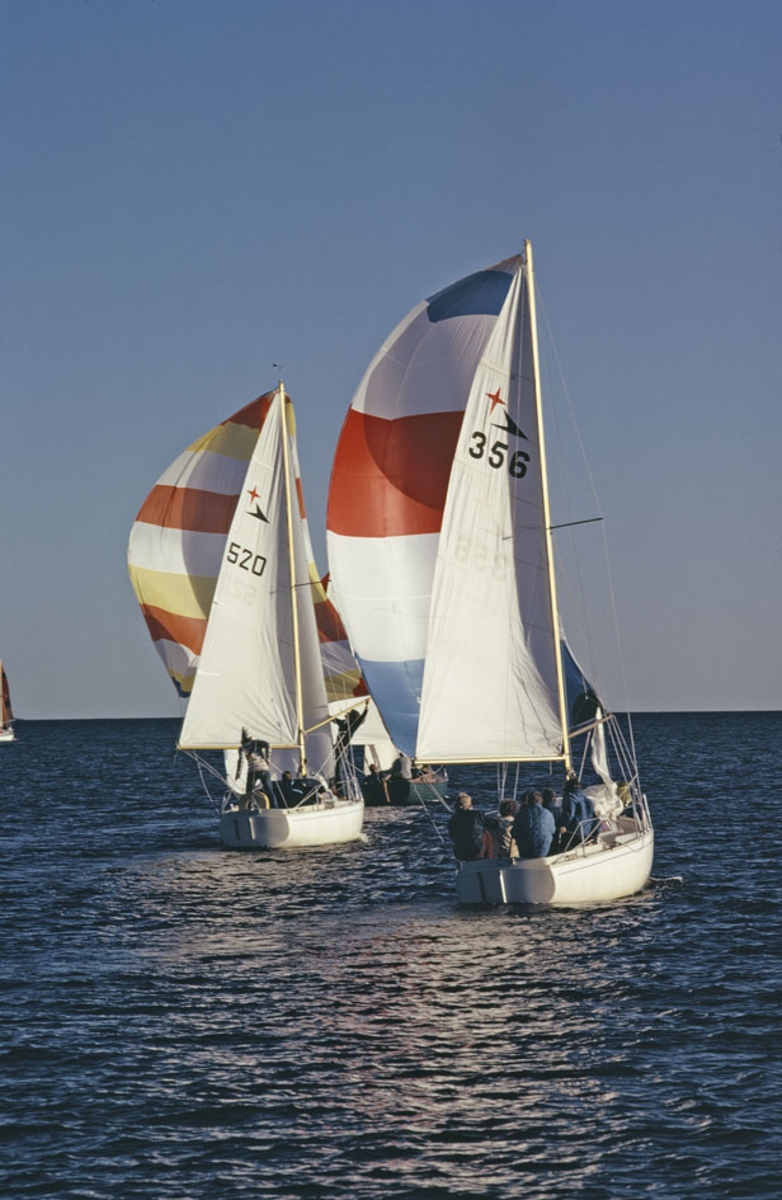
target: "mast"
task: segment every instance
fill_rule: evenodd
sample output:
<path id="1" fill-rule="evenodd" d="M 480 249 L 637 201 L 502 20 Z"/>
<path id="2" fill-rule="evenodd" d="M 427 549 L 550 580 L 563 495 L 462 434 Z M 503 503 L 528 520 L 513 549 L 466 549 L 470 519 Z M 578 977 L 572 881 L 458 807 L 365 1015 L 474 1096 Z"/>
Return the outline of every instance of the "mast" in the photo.
<path id="1" fill-rule="evenodd" d="M 300 757 L 299 775 L 306 776 L 307 770 L 304 724 L 301 670 L 301 656 L 296 587 L 296 573 L 295 550 L 293 532 L 293 501 L 291 493 L 291 476 L 286 407 L 285 388 L 280 380 L 278 392 L 281 408 L 281 428 L 283 443 L 283 457 L 290 580 L 290 590 L 294 659 L 295 699 L 296 705 L 297 740 Z"/>
<path id="2" fill-rule="evenodd" d="M 549 497 L 540 379 L 533 257 L 531 242 L 526 239 L 524 243 L 527 276 L 534 379 L 534 387 L 540 449 L 540 461 L 543 509 L 552 627 L 555 643 L 555 654 L 560 721 L 563 741 L 563 754 L 565 770 L 569 772 L 571 768 L 570 745 L 565 693 L 564 675 L 560 642 L 559 617 L 554 566 Z"/>

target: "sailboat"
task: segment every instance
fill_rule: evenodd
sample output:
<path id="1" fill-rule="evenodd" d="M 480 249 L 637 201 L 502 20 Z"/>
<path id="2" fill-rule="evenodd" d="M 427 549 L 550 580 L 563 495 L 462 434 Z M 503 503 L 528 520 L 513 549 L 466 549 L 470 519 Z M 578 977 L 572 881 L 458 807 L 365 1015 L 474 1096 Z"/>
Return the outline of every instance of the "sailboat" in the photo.
<path id="1" fill-rule="evenodd" d="M 460 902 L 568 904 L 612 900 L 635 893 L 647 883 L 653 859 L 654 837 L 648 804 L 641 790 L 633 744 L 582 672 L 562 633 L 557 594 L 541 395 L 532 247 L 526 241 L 523 253 L 456 282 L 414 308 L 385 341 L 368 368 L 354 396 L 339 439 L 332 472 L 327 519 L 328 555 L 334 596 L 364 678 L 395 744 L 415 760 L 484 766 L 497 763 L 501 797 L 514 770 L 561 772 L 562 782 L 590 759 L 596 782 L 581 781 L 594 797 L 600 830 L 565 852 L 538 859 L 486 858 L 460 864 L 455 880 Z"/>
<path id="2" fill-rule="evenodd" d="M 233 848 L 276 848 L 336 844 L 360 837 L 365 805 L 348 761 L 336 761 L 316 620 L 311 551 L 296 451 L 294 409 L 281 382 L 277 390 L 248 405 L 187 449 L 160 479 L 140 510 L 129 540 L 129 567 L 132 582 L 154 640 L 181 695 L 189 697 L 177 747 L 195 758 L 204 777 L 213 774 L 225 787 L 220 816 L 220 839 Z M 211 751 L 223 751 L 223 770 L 218 770 L 207 755 Z"/>
<path id="3" fill-rule="evenodd" d="M 0 743 L 11 742 L 15 740 L 15 736 L 13 728 L 13 713 L 11 703 L 9 686 L 6 672 L 0 660 Z"/>

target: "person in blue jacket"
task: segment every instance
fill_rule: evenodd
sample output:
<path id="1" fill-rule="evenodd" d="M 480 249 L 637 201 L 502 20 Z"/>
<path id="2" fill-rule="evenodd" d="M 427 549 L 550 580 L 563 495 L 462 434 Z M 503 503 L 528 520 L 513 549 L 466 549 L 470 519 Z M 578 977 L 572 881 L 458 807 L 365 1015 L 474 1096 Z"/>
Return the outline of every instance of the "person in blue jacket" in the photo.
<path id="1" fill-rule="evenodd" d="M 572 773 L 566 780 L 563 791 L 562 812 L 558 834 L 558 849 L 561 851 L 580 844 L 592 836 L 598 824 L 595 817 L 594 807 L 591 801 L 584 793 L 576 776 Z"/>
<path id="2" fill-rule="evenodd" d="M 556 827 L 553 815 L 544 805 L 540 792 L 533 791 L 525 794 L 522 804 L 513 824 L 513 838 L 516 844 L 520 858 L 536 858 L 545 857 L 551 852 L 556 833 Z"/>

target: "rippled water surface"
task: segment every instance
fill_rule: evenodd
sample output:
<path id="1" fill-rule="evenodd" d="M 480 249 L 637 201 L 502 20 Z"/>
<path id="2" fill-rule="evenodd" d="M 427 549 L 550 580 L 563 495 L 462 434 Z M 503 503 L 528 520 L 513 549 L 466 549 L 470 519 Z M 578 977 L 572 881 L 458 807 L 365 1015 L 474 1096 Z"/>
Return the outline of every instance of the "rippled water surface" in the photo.
<path id="1" fill-rule="evenodd" d="M 782 713 L 637 716 L 634 729 L 658 838 L 653 882 L 641 895 L 608 907 L 574 910 L 464 910 L 455 906 L 451 855 L 443 840 L 446 810 L 368 810 L 362 843 L 298 852 L 241 853 L 221 849 L 215 819 L 189 760 L 174 757 L 177 724 L 167 721 L 19 722 L 17 743 L 0 748 L 0 793 L 3 805 L 0 1193 L 3 1197 L 102 1198 L 367 1197 L 683 1198 L 778 1197 L 782 1128 L 780 900 L 777 813 L 782 757 Z M 481 797 L 481 776 L 465 770 L 452 780 Z"/>

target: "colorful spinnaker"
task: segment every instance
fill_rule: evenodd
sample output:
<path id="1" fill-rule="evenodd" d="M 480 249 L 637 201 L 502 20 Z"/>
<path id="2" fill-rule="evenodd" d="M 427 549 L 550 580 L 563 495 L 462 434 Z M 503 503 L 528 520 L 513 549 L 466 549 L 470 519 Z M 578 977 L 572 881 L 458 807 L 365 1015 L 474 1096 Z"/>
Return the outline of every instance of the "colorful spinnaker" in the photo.
<path id="1" fill-rule="evenodd" d="M 193 443 L 167 468 L 144 501 L 131 531 L 128 553 L 130 579 L 153 640 L 179 695 L 186 699 L 191 693 L 228 532 L 253 451 L 267 414 L 273 392 L 257 398 Z"/>

